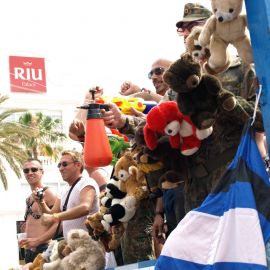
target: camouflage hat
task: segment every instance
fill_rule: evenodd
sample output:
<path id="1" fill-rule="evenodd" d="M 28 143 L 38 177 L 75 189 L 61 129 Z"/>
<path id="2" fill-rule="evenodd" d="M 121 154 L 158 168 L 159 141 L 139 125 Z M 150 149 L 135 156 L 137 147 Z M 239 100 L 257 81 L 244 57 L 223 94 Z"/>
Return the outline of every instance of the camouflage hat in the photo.
<path id="1" fill-rule="evenodd" d="M 181 28 L 182 24 L 185 22 L 190 22 L 205 19 L 209 18 L 212 14 L 212 12 L 211 11 L 200 4 L 196 3 L 186 3 L 184 7 L 184 12 L 183 19 L 176 23 L 176 27 Z"/>

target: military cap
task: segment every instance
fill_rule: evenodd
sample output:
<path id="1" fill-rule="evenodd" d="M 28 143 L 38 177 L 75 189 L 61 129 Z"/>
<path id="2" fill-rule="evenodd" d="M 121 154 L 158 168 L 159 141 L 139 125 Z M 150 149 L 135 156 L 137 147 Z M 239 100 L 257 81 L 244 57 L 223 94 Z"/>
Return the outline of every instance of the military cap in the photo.
<path id="1" fill-rule="evenodd" d="M 182 24 L 185 22 L 189 22 L 206 19 L 210 17 L 212 14 L 212 12 L 211 11 L 200 4 L 196 3 L 186 3 L 184 7 L 184 12 L 183 19 L 179 21 L 176 23 L 176 27 L 181 28 Z"/>

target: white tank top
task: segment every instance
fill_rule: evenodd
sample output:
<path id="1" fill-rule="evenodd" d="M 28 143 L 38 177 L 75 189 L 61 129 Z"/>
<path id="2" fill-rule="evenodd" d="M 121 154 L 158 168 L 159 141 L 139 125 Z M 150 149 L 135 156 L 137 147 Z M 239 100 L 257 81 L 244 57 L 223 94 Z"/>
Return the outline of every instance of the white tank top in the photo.
<path id="1" fill-rule="evenodd" d="M 77 184 L 76 184 L 71 192 L 68 202 L 67 206 L 67 210 L 74 207 L 78 206 L 80 203 L 80 193 L 83 188 L 87 186 L 92 186 L 95 190 L 96 192 L 92 207 L 89 213 L 90 214 L 96 213 L 99 209 L 99 189 L 97 184 L 93 178 L 91 178 L 83 176 Z M 86 231 L 88 230 L 84 224 L 85 219 L 86 220 L 87 215 L 71 220 L 66 220 L 62 221 L 64 238 L 67 239 L 67 233 L 72 229 L 82 229 Z M 71 186 L 67 186 L 61 193 L 61 209 L 63 209 L 63 206 Z"/>

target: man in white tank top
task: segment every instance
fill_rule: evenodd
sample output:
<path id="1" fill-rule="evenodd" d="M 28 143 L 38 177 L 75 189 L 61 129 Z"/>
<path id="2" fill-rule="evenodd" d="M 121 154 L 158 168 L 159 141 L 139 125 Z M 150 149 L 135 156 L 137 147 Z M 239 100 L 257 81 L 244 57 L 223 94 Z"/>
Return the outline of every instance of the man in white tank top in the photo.
<path id="1" fill-rule="evenodd" d="M 64 181 L 68 183 L 69 186 L 63 191 L 56 201 L 52 209 L 49 209 L 45 202 L 41 200 L 40 205 L 44 214 L 42 218 L 44 224 L 50 224 L 54 222 L 62 222 L 64 238 L 66 239 L 68 232 L 72 229 L 83 229 L 87 231 L 84 222 L 88 214 L 93 214 L 99 210 L 99 203 L 98 199 L 99 193 L 99 189 L 97 184 L 94 179 L 86 176 L 81 176 L 84 168 L 84 164 L 82 156 L 79 152 L 71 150 L 73 151 L 66 151 L 62 152 L 62 156 L 58 165 L 61 174 Z"/>

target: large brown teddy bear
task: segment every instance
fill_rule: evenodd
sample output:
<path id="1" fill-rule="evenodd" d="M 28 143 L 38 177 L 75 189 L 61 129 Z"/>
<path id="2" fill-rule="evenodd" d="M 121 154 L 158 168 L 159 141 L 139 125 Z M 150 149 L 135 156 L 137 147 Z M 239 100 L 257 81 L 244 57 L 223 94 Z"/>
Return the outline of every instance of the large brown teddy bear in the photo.
<path id="1" fill-rule="evenodd" d="M 218 108 L 222 106 L 223 109 L 230 111 L 236 106 L 236 100 L 233 94 L 223 89 L 220 82 L 216 77 L 209 75 L 203 75 L 199 63 L 195 62 L 191 55 L 185 52 L 182 57 L 173 63 L 163 76 L 164 80 L 174 91 L 178 93 L 177 98 L 179 109 L 184 115 L 189 115 L 192 121 L 198 129 L 206 129 L 213 125 L 214 120 L 217 113 Z"/>
<path id="2" fill-rule="evenodd" d="M 202 47 L 209 45 L 210 53 L 211 55 L 208 62 L 208 65 L 205 65 L 205 69 L 210 73 L 217 73 L 225 70 L 229 67 L 230 63 L 227 51 L 228 44 L 232 44 L 236 48 L 239 55 L 246 64 L 251 64 L 253 61 L 253 56 L 250 41 L 245 32 L 247 27 L 247 20 L 246 15 L 240 15 L 242 8 L 243 0 L 211 0 L 212 9 L 214 13 L 206 22 L 199 37 L 199 42 Z"/>

